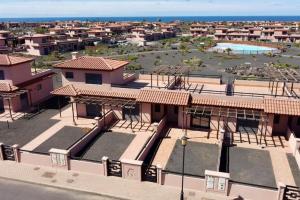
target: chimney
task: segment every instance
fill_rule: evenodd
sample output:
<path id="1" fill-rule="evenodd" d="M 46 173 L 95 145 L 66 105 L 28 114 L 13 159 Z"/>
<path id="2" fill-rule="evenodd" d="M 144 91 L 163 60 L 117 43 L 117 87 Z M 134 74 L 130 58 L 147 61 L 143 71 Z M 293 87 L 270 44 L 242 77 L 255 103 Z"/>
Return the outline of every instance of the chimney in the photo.
<path id="1" fill-rule="evenodd" d="M 72 57 L 73 60 L 78 58 L 79 53 L 77 52 L 73 52 L 71 53 Z"/>

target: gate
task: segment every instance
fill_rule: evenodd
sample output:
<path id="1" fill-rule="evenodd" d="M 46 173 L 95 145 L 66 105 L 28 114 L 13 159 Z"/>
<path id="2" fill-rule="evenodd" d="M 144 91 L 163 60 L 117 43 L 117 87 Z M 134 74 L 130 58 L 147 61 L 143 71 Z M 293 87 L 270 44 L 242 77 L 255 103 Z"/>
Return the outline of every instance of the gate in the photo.
<path id="1" fill-rule="evenodd" d="M 108 166 L 107 168 L 108 176 L 113 176 L 122 177 L 122 163 L 120 161 L 112 160 L 108 160 Z"/>
<path id="2" fill-rule="evenodd" d="M 14 151 L 12 147 L 7 145 L 2 145 L 3 160 L 8 160 L 15 161 L 15 156 Z"/>
<path id="3" fill-rule="evenodd" d="M 142 165 L 142 181 L 145 181 L 157 183 L 157 167 L 152 165 Z"/>
<path id="4" fill-rule="evenodd" d="M 298 187 L 290 186 L 286 186 L 284 190 L 283 200 L 300 200 L 300 189 Z"/>

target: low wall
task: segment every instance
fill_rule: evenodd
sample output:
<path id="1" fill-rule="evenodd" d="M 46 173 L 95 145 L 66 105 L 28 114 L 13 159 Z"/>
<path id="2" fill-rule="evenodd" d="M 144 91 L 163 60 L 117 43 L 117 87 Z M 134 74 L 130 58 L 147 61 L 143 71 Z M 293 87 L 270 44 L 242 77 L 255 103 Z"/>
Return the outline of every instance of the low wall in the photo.
<path id="1" fill-rule="evenodd" d="M 300 148 L 298 148 L 298 149 L 295 154 L 296 155 L 294 155 L 300 171 Z"/>
<path id="2" fill-rule="evenodd" d="M 33 165 L 45 166 L 50 167 L 52 166 L 50 155 L 46 154 L 38 154 L 33 152 L 29 152 L 20 150 L 19 155 L 20 162 L 23 163 Z"/>
<path id="3" fill-rule="evenodd" d="M 75 160 L 71 159 L 69 160 L 70 166 L 70 170 L 83 172 L 95 174 L 102 175 L 104 176 L 104 167 L 102 163 L 98 162 L 93 162 L 81 160 Z"/>
<path id="4" fill-rule="evenodd" d="M 265 81 L 257 81 L 241 80 L 235 80 L 234 83 L 235 86 L 250 86 L 261 87 L 265 87 L 263 88 L 269 87 L 269 82 Z"/>
<path id="5" fill-rule="evenodd" d="M 229 196 L 234 197 L 241 197 L 241 199 L 246 199 L 265 200 L 276 200 L 278 196 L 278 191 L 277 189 L 273 189 L 258 187 L 247 185 L 240 184 L 238 183 L 234 183 L 230 181 L 229 184 Z"/>
<path id="6" fill-rule="evenodd" d="M 101 131 L 101 127 L 96 126 L 96 127 L 93 128 L 86 136 L 81 139 L 75 144 L 70 148 L 70 156 L 73 157 L 75 155 L 85 146 Z"/>
<path id="7" fill-rule="evenodd" d="M 133 81 L 137 79 L 138 78 L 138 74 L 124 74 L 123 80 L 123 84 L 125 84 Z"/>
<path id="8" fill-rule="evenodd" d="M 104 121 L 104 117 L 101 118 L 98 122 L 98 126 L 94 127 L 89 133 L 75 144 L 69 149 L 70 151 L 70 156 L 72 157 L 78 153 L 82 148 L 88 144 L 91 140 L 95 138 L 95 137 L 100 131 L 104 129 L 104 124 L 108 125 L 109 124 L 113 123 L 114 119 L 116 119 L 113 111 L 109 111 L 105 116 L 105 124 Z"/>
<path id="9" fill-rule="evenodd" d="M 137 160 L 142 161 L 144 160 L 152 147 L 155 141 L 160 137 L 163 132 L 164 127 L 165 128 L 167 120 L 167 119 L 166 115 L 159 123 L 157 127 L 157 130 L 153 135 L 149 141 L 146 145 L 144 149 L 142 150 L 137 159 Z"/>
<path id="10" fill-rule="evenodd" d="M 196 77 L 189 77 L 188 80 L 189 83 L 198 83 L 205 84 L 205 83 L 209 84 L 213 84 L 220 85 L 221 83 L 221 79 L 219 78 L 208 78 L 200 77 L 202 78 Z M 186 80 L 187 82 L 187 79 Z"/>
<path id="11" fill-rule="evenodd" d="M 199 191 L 204 191 L 205 189 L 205 179 L 200 177 L 198 177 L 184 176 L 184 188 L 186 189 L 190 189 Z M 169 173 L 165 171 L 163 171 L 161 177 L 161 184 L 163 185 L 177 187 L 181 187 L 181 184 L 182 176 L 178 174 Z"/>

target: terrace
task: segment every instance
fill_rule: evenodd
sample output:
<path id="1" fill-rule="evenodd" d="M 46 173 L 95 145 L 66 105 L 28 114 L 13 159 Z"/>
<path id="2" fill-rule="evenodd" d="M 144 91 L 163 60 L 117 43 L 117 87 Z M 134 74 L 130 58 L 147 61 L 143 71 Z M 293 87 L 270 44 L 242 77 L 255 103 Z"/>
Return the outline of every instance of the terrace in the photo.
<path id="1" fill-rule="evenodd" d="M 22 113 L 22 117 L 12 122 L 2 121 L 0 123 L 1 130 L 0 131 L 0 141 L 6 145 L 11 145 L 18 144 L 22 150 L 31 151 L 40 150 L 46 151 L 44 150 L 51 147 L 53 148 L 57 146 L 67 148 L 69 145 L 69 143 L 74 141 L 79 138 L 80 133 L 84 133 L 94 127 L 97 122 L 93 119 L 77 118 L 75 126 L 72 115 L 72 110 L 70 106 L 68 106 L 62 109 L 61 113 L 57 110 L 49 109 L 42 112 L 29 119 L 23 117 L 24 115 Z"/>

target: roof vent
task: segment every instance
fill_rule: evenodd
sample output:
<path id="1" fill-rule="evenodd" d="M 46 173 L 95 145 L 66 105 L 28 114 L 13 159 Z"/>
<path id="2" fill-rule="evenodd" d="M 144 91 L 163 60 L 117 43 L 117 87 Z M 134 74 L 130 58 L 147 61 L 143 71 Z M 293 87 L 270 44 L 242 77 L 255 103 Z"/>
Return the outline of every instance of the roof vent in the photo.
<path id="1" fill-rule="evenodd" d="M 73 52 L 71 53 L 72 57 L 73 60 L 78 58 L 79 53 L 77 52 Z"/>

